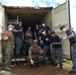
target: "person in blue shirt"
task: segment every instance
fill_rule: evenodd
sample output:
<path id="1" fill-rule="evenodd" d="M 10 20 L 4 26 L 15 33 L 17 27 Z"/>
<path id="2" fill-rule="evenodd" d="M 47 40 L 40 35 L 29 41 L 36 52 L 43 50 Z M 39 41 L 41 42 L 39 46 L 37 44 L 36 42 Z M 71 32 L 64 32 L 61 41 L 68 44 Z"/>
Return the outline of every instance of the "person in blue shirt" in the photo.
<path id="1" fill-rule="evenodd" d="M 42 22 L 42 27 L 40 31 L 43 32 L 41 31 L 46 31 L 47 34 L 50 34 L 50 30 L 49 26 L 46 26 L 45 22 Z"/>
<path id="2" fill-rule="evenodd" d="M 21 51 L 22 46 L 24 37 L 23 32 L 22 22 L 21 19 L 20 19 L 17 25 L 14 26 L 14 30 L 13 33 L 14 31 L 15 43 L 15 55 L 16 57 L 20 57 Z"/>
<path id="3" fill-rule="evenodd" d="M 43 31 L 41 36 L 40 39 L 41 44 L 43 44 L 43 51 L 44 49 L 43 57 L 43 61 L 42 61 L 45 65 L 46 63 L 46 55 L 48 50 L 50 50 L 50 35 L 48 34 L 44 31 Z"/>
<path id="4" fill-rule="evenodd" d="M 59 62 L 61 70 L 62 68 L 63 70 L 62 63 L 62 53 L 61 44 L 61 40 L 59 36 L 54 33 L 56 32 L 52 31 L 51 32 L 50 44 L 51 54 L 51 58 L 53 62 L 54 67 L 55 66 L 59 65 L 58 64 L 56 60 L 56 51 L 58 54 Z"/>
<path id="5" fill-rule="evenodd" d="M 73 62 L 72 70 L 68 72 L 71 74 L 76 73 L 76 32 L 71 29 L 66 27 L 66 25 L 65 27 L 64 25 L 60 27 L 60 31 L 61 30 L 67 34 L 67 36 L 63 36 L 62 40 L 63 38 L 63 40 L 68 39 L 69 39 L 70 42 L 73 48 L 72 55 L 72 64 Z"/>

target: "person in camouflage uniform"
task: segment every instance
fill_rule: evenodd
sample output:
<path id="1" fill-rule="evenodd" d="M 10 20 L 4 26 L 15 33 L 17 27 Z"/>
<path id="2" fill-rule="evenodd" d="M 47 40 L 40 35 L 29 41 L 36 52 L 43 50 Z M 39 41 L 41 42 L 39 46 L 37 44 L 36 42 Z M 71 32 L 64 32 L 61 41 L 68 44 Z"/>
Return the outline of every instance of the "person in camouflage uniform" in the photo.
<path id="1" fill-rule="evenodd" d="M 4 32 L 4 33 L 2 37 L 4 45 L 4 64 L 6 69 L 11 70 L 10 65 L 11 67 L 11 60 L 13 56 L 14 43 L 14 36 L 12 32 L 13 28 L 13 26 L 12 25 L 8 25 L 8 30 Z"/>
<path id="2" fill-rule="evenodd" d="M 42 58 L 43 51 L 40 46 L 38 46 L 38 44 L 36 43 L 38 43 L 36 39 L 35 41 L 34 39 L 33 44 L 29 49 L 29 56 L 31 65 L 34 65 L 39 66 L 39 62 L 43 59 Z"/>
<path id="3" fill-rule="evenodd" d="M 31 46 L 33 41 L 32 37 L 33 35 L 32 31 L 31 30 L 31 26 L 30 28 L 29 26 L 27 31 L 25 31 L 25 39 L 27 43 Z"/>

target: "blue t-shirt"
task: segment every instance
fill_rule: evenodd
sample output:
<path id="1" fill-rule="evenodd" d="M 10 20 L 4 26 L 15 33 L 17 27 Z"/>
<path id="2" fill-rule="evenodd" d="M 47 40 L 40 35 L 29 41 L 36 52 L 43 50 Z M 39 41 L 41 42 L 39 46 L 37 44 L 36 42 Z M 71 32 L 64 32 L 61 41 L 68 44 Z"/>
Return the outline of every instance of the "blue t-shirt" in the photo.
<path id="1" fill-rule="evenodd" d="M 42 42 L 43 40 L 43 45 L 50 45 L 50 35 L 46 34 L 47 35 L 42 35 L 41 38 Z"/>
<path id="2" fill-rule="evenodd" d="M 19 30 L 21 30 L 19 32 L 15 33 L 14 32 L 15 37 L 19 38 L 23 38 L 23 27 L 18 25 L 18 24 L 14 26 L 14 29 Z"/>
<path id="3" fill-rule="evenodd" d="M 72 34 L 74 34 L 74 37 L 70 39 L 69 40 L 71 44 L 76 43 L 76 32 L 71 29 L 68 29 L 66 32 L 66 33 L 68 36 Z"/>
<path id="4" fill-rule="evenodd" d="M 57 35 L 55 35 L 55 38 L 51 36 L 50 38 L 50 42 L 51 44 L 59 42 L 61 42 L 61 40 L 59 36 Z M 60 48 L 61 46 L 61 44 L 57 44 L 53 45 L 53 48 Z"/>

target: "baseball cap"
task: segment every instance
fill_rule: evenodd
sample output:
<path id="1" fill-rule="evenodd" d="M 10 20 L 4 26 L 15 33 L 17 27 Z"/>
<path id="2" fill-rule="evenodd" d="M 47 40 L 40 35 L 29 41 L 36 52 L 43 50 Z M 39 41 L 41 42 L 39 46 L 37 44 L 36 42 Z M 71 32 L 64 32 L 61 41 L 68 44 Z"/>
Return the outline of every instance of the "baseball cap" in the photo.
<path id="1" fill-rule="evenodd" d="M 51 31 L 51 34 L 55 34 L 55 31 Z"/>
<path id="2" fill-rule="evenodd" d="M 60 27 L 60 30 L 62 30 L 65 26 L 64 25 Z"/>
<path id="3" fill-rule="evenodd" d="M 33 43 L 37 43 L 37 40 L 33 40 Z"/>

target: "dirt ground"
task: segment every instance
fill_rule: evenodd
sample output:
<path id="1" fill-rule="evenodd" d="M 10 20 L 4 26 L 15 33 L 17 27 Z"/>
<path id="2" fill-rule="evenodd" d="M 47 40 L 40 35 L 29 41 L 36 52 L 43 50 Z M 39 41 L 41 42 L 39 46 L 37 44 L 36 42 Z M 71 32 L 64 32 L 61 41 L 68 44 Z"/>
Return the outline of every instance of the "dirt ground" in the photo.
<path id="1" fill-rule="evenodd" d="M 13 68 L 11 72 L 14 74 L 12 75 L 69 75 L 68 72 L 71 68 L 72 66 L 71 61 L 67 61 L 63 63 L 63 69 L 60 69 L 58 65 L 58 67 L 54 67 L 50 64 L 45 64 L 47 65 L 43 66 L 42 65 L 39 67 L 30 68 L 27 63 L 26 65 L 21 64 Z M 74 75 L 75 75 L 75 74 L 74 73 Z"/>

